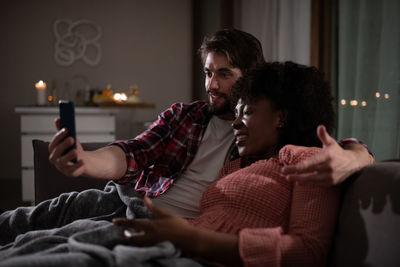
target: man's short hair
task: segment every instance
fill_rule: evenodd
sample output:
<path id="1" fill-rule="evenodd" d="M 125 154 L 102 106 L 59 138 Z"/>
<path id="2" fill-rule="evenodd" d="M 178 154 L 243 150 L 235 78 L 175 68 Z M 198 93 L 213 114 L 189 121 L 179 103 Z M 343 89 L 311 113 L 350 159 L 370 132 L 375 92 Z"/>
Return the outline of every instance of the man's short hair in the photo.
<path id="1" fill-rule="evenodd" d="M 214 52 L 220 53 L 226 56 L 231 66 L 239 68 L 244 73 L 245 73 L 264 63 L 263 51 L 259 40 L 249 33 L 235 29 L 225 29 L 218 31 L 209 37 L 205 37 L 199 51 L 204 65 L 209 52 Z"/>

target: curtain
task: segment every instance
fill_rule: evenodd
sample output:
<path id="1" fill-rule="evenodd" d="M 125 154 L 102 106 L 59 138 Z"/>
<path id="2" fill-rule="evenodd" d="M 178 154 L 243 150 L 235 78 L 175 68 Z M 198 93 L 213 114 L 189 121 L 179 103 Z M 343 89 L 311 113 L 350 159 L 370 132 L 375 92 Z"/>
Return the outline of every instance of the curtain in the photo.
<path id="1" fill-rule="evenodd" d="M 252 34 L 259 39 L 263 46 L 264 56 L 267 61 L 283 61 L 290 60 L 302 64 L 309 65 L 310 61 L 310 42 L 311 0 L 243 0 L 240 4 L 240 23 L 237 27 Z"/>
<path id="2" fill-rule="evenodd" d="M 400 1 L 396 0 L 340 0 L 338 10 L 338 99 L 339 97 L 338 110 L 339 119 L 338 128 L 338 138 L 353 136 L 367 143 L 377 160 L 399 158 L 400 142 L 400 97 Z"/>

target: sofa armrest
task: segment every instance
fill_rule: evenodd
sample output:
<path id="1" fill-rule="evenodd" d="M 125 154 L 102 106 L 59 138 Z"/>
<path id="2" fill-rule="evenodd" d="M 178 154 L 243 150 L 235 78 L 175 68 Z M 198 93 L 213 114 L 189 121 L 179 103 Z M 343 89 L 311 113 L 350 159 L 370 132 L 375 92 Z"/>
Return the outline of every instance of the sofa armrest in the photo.
<path id="1" fill-rule="evenodd" d="M 83 177 L 79 177 L 75 178 L 66 176 L 59 172 L 49 161 L 49 155 L 48 148 L 49 142 L 45 142 L 40 140 L 33 140 L 34 161 L 35 203 L 38 203 L 44 200 L 56 197 L 65 192 L 79 191 L 78 192 L 91 188 L 103 189 L 108 180 L 94 179 Z M 94 150 L 109 144 L 107 143 L 82 143 L 82 147 L 86 150 Z"/>
<path id="2" fill-rule="evenodd" d="M 329 266 L 400 266 L 400 253 L 398 252 L 400 245 L 400 161 L 386 161 L 374 164 L 365 168 L 353 177 L 349 178 L 349 182 L 345 185 L 340 213 Z"/>

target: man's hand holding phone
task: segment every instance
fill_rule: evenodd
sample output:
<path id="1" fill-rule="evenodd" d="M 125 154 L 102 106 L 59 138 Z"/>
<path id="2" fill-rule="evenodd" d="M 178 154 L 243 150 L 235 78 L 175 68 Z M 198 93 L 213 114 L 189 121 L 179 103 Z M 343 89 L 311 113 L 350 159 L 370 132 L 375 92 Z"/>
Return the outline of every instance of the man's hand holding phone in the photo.
<path id="1" fill-rule="evenodd" d="M 74 116 L 73 103 L 69 101 L 60 101 L 59 105 L 60 109 L 60 118 L 56 118 L 56 127 L 58 131 L 49 145 L 49 160 L 59 171 L 65 175 L 77 177 L 83 174 L 85 170 L 83 159 L 84 152 L 79 142 L 76 138 L 75 129 L 75 120 Z"/>
<path id="2" fill-rule="evenodd" d="M 72 112 L 71 110 L 71 104 L 69 101 L 66 106 L 60 105 L 60 118 L 56 118 L 56 127 L 58 131 L 54 136 L 49 146 L 49 161 L 62 173 L 67 176 L 77 177 L 83 175 L 83 174 L 88 177 L 102 179 L 119 179 L 125 174 L 127 167 L 126 156 L 124 151 L 117 146 L 108 146 L 92 151 L 84 151 L 81 145 L 75 136 L 75 127 L 73 105 L 72 103 Z"/>
<path id="3" fill-rule="evenodd" d="M 76 149 L 76 137 L 75 122 L 75 118 L 74 103 L 71 101 L 60 100 L 59 102 L 60 124 L 61 129 L 67 129 L 67 135 L 73 138 L 73 143 L 65 152 L 66 155 L 70 150 L 75 149 Z M 78 159 L 74 158 L 71 161 L 76 164 L 77 160 Z"/>

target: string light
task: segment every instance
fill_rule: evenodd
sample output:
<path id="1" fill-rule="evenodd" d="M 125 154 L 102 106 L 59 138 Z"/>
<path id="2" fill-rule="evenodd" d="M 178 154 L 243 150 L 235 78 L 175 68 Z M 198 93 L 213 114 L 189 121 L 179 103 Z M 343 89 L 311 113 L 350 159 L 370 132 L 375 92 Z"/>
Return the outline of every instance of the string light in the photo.
<path id="1" fill-rule="evenodd" d="M 358 101 L 356 100 L 351 100 L 350 103 L 351 106 L 357 106 L 358 105 Z"/>
<path id="2" fill-rule="evenodd" d="M 367 101 L 363 100 L 359 102 L 358 100 L 352 99 L 354 100 L 349 100 L 349 105 L 352 106 L 358 106 L 360 103 L 360 106 L 365 107 L 367 106 Z M 390 97 L 389 93 L 382 93 L 382 96 L 380 92 L 376 92 L 375 95 L 376 98 L 380 98 L 381 96 L 386 99 L 388 100 Z M 340 102 L 341 105 L 344 106 L 347 104 L 347 100 L 345 99 L 341 99 Z"/>

